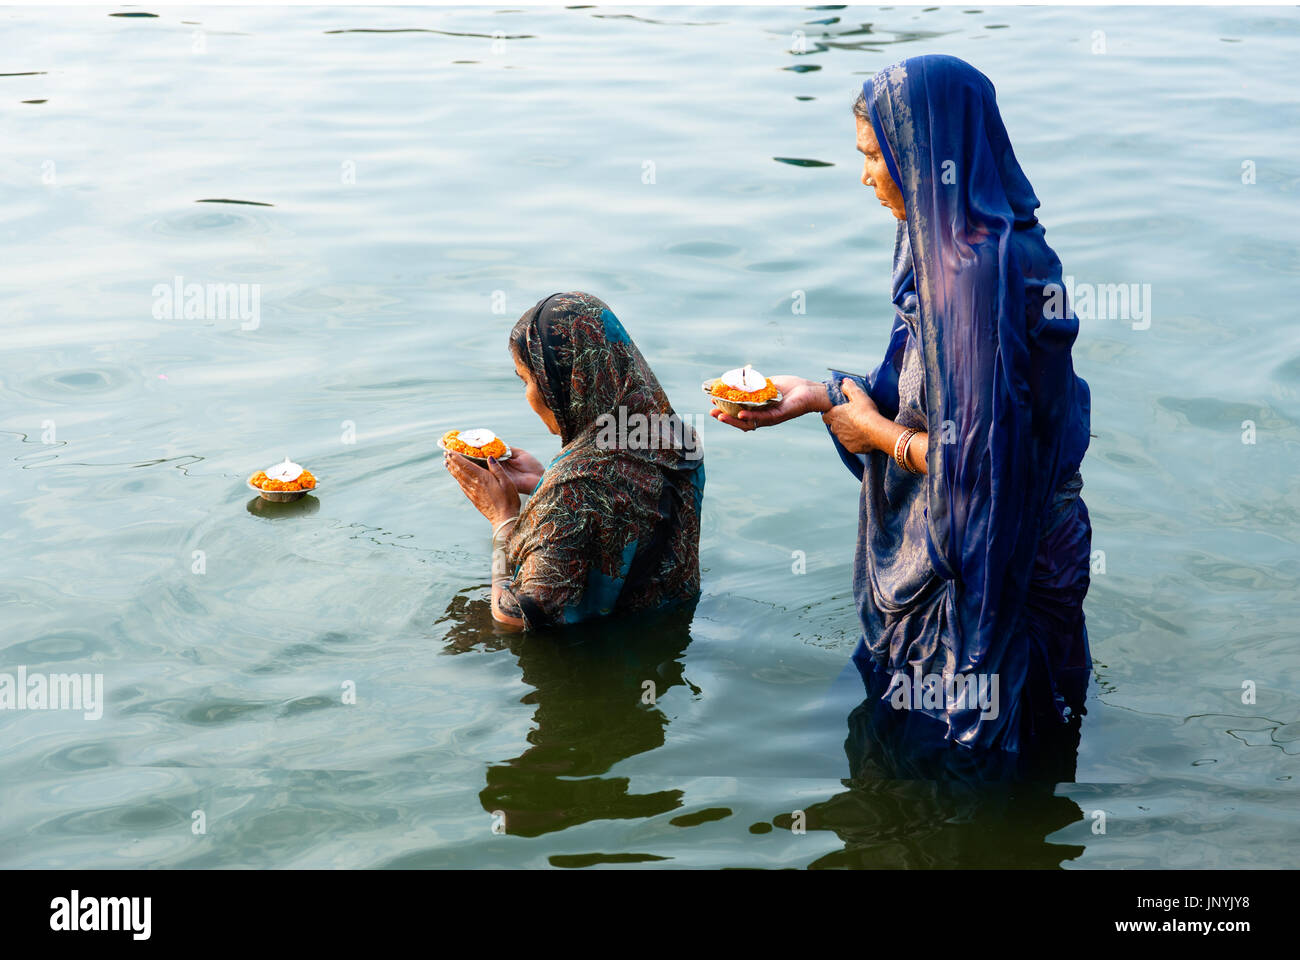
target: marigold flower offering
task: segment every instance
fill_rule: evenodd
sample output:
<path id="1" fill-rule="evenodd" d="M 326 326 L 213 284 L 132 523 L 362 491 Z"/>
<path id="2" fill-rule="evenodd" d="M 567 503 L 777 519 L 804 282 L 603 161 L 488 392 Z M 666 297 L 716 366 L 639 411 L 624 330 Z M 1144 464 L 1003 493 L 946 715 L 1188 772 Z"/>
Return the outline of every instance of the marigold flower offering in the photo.
<path id="1" fill-rule="evenodd" d="M 491 457 L 501 459 L 507 452 L 506 444 L 490 431 L 485 429 L 475 429 L 466 431 L 450 430 L 442 438 L 442 445 L 445 450 L 480 459 Z"/>
<path id="2" fill-rule="evenodd" d="M 729 370 L 715 381 L 710 391 L 713 396 L 724 400 L 746 402 L 765 402 L 776 398 L 779 391 L 771 379 L 764 376 L 747 364 L 746 367 Z"/>
<path id="3" fill-rule="evenodd" d="M 249 478 L 249 483 L 253 486 L 266 491 L 302 491 L 315 489 L 316 477 L 300 465 L 292 462 L 287 456 L 284 461 L 264 471 L 258 471 Z"/>

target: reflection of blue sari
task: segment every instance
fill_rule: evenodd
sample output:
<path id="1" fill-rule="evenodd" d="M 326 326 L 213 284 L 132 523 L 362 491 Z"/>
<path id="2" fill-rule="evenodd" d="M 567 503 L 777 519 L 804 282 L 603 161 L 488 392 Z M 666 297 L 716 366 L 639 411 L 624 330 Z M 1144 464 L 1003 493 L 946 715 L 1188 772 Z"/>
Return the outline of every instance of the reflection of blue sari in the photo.
<path id="1" fill-rule="evenodd" d="M 1060 302 L 1061 267 L 1033 213 L 1039 203 L 1014 156 L 988 79 L 961 59 L 924 55 L 882 70 L 863 87 L 877 139 L 904 198 L 908 218 L 898 226 L 893 273 L 894 324 L 883 362 L 863 384 L 884 415 L 928 431 L 927 476 L 911 476 L 883 452 L 855 456 L 836 443 L 842 458 L 863 481 L 855 592 L 865 633 L 854 656 L 871 689 L 882 675 L 887 681 L 882 697 L 944 723 L 946 737 L 966 746 L 1019 750 L 1021 736 L 1081 712 L 1091 664 L 1081 608 L 1087 588 L 1091 531 L 1077 473 L 1089 439 L 1089 390 L 1073 369 L 1070 351 L 1079 327 L 1072 313 L 1048 308 Z M 995 710 L 929 679 L 956 676 L 998 687 Z M 833 402 L 845 402 L 836 380 L 830 381 Z"/>

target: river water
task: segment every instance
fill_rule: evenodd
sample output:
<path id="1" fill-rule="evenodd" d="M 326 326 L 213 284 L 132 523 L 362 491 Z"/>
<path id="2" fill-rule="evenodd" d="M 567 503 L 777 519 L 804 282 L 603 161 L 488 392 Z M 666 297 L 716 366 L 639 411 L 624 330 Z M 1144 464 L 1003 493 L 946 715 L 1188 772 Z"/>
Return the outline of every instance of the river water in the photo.
<path id="1" fill-rule="evenodd" d="M 1293 8 L 159 8 L 0 11 L 0 82 L 8 146 L 0 166 L 0 503 L 0 671 L 102 673 L 104 715 L 32 710 L 0 712 L 0 865 L 12 867 L 908 866 L 1241 867 L 1293 865 L 1300 850 L 1300 663 L 1296 651 L 1300 331 L 1297 327 L 1300 112 L 1293 86 L 1300 17 Z M 887 342 L 892 221 L 860 183 L 850 104 L 864 78 L 895 59 L 931 51 L 960 55 L 989 74 L 1052 243 L 1077 285 L 1137 284 L 1129 312 L 1085 315 L 1074 361 L 1092 389 L 1094 439 L 1083 470 L 1098 562 L 1086 608 L 1096 668 L 1073 781 L 1014 791 L 927 782 L 885 765 L 851 778 L 860 683 L 846 664 L 859 632 L 849 589 L 858 491 L 815 418 L 752 436 L 707 421 L 702 599 L 692 623 L 604 625 L 565 643 L 495 634 L 487 611 L 488 529 L 443 470 L 435 439 L 450 427 L 487 426 L 546 461 L 556 445 L 524 403 L 505 348 L 510 324 L 537 299 L 556 290 L 589 289 L 619 314 L 682 413 L 705 414 L 700 381 L 745 361 L 774 374 L 870 369 Z M 289 454 L 321 478 L 318 495 L 278 510 L 253 498 L 242 479 Z M 243 285 L 248 314 L 192 316 L 165 299 L 175 282 Z"/>

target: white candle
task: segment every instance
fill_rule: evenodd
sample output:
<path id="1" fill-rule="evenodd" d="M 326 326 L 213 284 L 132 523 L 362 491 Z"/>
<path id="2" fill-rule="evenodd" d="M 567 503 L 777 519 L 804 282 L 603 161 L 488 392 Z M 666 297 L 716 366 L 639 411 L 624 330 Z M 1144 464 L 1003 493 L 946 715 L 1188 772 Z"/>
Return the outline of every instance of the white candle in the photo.
<path id="1" fill-rule="evenodd" d="M 268 478 L 274 480 L 289 482 L 296 480 L 303 472 L 303 468 L 298 464 L 294 463 L 286 456 L 284 461 L 265 471 Z"/>
<path id="2" fill-rule="evenodd" d="M 766 385 L 766 378 L 747 364 L 745 367 L 727 371 L 720 379 L 726 386 L 747 392 L 756 392 L 763 389 Z"/>
<path id="3" fill-rule="evenodd" d="M 457 437 L 461 442 L 473 447 L 481 448 L 497 439 L 497 438 L 491 431 L 484 429 L 474 429 L 460 432 Z"/>

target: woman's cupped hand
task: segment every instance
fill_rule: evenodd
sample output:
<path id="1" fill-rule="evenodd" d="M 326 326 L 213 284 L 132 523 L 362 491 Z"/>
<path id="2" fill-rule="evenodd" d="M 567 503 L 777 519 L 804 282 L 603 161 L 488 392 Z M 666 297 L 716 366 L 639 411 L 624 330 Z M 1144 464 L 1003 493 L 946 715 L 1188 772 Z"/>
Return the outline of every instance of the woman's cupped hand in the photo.
<path id="1" fill-rule="evenodd" d="M 487 468 L 481 467 L 460 454 L 444 452 L 444 465 L 473 505 L 494 527 L 520 513 L 520 496 L 515 481 L 495 458 L 489 458 Z"/>
<path id="2" fill-rule="evenodd" d="M 714 406 L 709 415 L 722 422 L 747 432 L 762 427 L 775 425 L 812 412 L 821 412 L 831 408 L 825 384 L 795 376 L 782 375 L 770 377 L 782 394 L 782 402 L 759 410 L 741 410 L 735 417 Z"/>
<path id="3" fill-rule="evenodd" d="M 531 495 L 539 484 L 545 469 L 537 458 L 524 449 L 515 447 L 510 458 L 499 463 L 507 476 L 513 481 L 516 491 L 521 495 Z"/>

